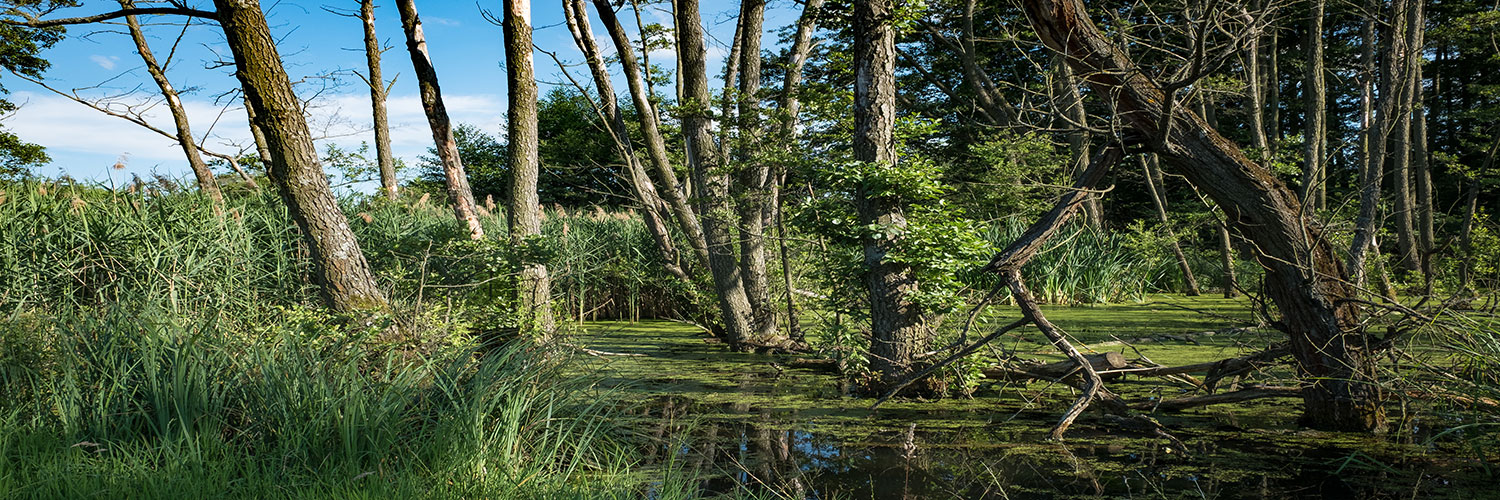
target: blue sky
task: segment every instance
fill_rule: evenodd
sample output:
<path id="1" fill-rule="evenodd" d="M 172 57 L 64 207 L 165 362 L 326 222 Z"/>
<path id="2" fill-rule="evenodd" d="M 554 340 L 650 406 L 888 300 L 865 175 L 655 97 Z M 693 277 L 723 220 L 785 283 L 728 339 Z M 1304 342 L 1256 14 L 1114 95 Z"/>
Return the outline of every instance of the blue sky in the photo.
<path id="1" fill-rule="evenodd" d="M 46 146 L 54 162 L 35 171 L 44 176 L 65 175 L 120 186 L 134 174 L 185 177 L 189 171 L 175 142 L 120 119 L 105 115 L 8 74 L 0 78 L 23 109 L 5 118 L 2 124 L 26 140 Z M 314 134 L 328 137 L 322 141 L 350 148 L 371 140 L 368 91 L 348 70 L 365 71 L 360 20 L 328 13 L 323 8 L 357 9 L 357 0 L 262 2 L 287 69 L 294 80 L 344 71 L 338 82 L 321 93 L 311 109 Z M 481 16 L 481 7 L 498 13 L 502 3 L 495 1 L 418 1 L 418 7 L 450 114 L 455 122 L 473 124 L 495 134 L 501 131 L 506 110 L 506 91 L 501 30 Z M 170 117 L 158 97 L 122 24 L 71 27 L 66 39 L 44 54 L 53 63 L 44 80 L 49 86 L 92 99 L 115 96 L 119 105 L 146 104 L 151 123 L 171 131 Z M 253 148 L 238 101 L 227 103 L 220 97 L 237 86 L 230 68 L 210 69 L 214 62 L 229 58 L 218 27 L 199 21 L 188 27 L 167 69 L 169 79 L 181 91 L 195 132 L 207 148 L 225 154 Z M 419 101 L 394 2 L 377 0 L 377 33 L 391 48 L 382 59 L 385 78 L 397 78 L 389 99 L 394 153 L 413 166 L 432 140 Z M 532 4 L 535 43 L 574 64 L 581 58 L 563 21 L 559 2 L 542 0 Z M 739 2 L 704 0 L 701 7 L 709 37 L 710 74 L 718 73 L 731 36 Z M 157 59 L 165 59 L 182 27 L 182 17 L 143 18 Z M 767 10 L 767 45 L 774 43 L 774 30 L 792 23 L 801 7 L 790 0 L 772 0 Z M 536 70 L 544 95 L 551 83 L 565 81 L 549 56 L 536 53 Z M 114 1 L 90 0 L 82 7 L 57 12 L 57 16 L 83 15 L 118 8 Z M 643 8 L 644 22 L 670 25 L 669 2 Z M 671 68 L 673 54 L 663 51 L 652 54 L 652 62 Z M 596 16 L 592 19 L 596 37 L 607 50 L 611 45 Z M 299 92 L 312 93 L 321 83 L 301 83 Z M 587 79 L 585 68 L 570 68 L 576 78 Z M 620 16 L 633 33 L 633 16 Z"/>

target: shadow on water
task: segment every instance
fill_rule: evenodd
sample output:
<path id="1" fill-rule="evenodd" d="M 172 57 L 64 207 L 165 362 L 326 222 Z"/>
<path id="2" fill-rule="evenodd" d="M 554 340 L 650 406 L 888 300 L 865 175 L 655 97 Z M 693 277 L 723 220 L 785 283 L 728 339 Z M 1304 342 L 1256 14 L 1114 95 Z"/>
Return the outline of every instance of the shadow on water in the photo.
<path id="1" fill-rule="evenodd" d="M 1064 443 L 1046 441 L 1046 433 L 1064 404 L 1066 393 L 1028 393 L 1026 388 L 984 393 L 973 399 L 898 402 L 872 413 L 869 399 L 851 398 L 836 376 L 780 366 L 774 357 L 729 353 L 702 341 L 692 329 L 669 323 L 597 327 L 588 339 L 591 348 L 646 356 L 610 358 L 600 368 L 608 383 L 621 383 L 634 401 L 626 408 L 642 465 L 676 468 L 700 478 L 698 495 L 746 493 L 789 499 L 1066 498 L 1481 498 L 1500 496 L 1480 467 L 1430 449 L 1374 438 L 1300 430 L 1292 425 L 1290 409 L 1266 403 L 1158 417 L 1187 444 L 1186 455 L 1162 439 L 1108 426 L 1087 416 Z"/>

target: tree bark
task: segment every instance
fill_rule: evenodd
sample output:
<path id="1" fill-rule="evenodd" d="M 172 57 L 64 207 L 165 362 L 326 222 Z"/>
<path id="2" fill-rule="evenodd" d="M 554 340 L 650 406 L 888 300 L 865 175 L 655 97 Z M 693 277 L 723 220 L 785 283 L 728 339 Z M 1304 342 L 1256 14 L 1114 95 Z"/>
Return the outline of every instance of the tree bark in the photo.
<path id="1" fill-rule="evenodd" d="M 1347 265 L 1348 273 L 1354 286 L 1363 287 L 1365 280 L 1365 260 L 1377 236 L 1379 203 L 1389 125 L 1397 108 L 1400 90 L 1393 84 L 1404 80 L 1395 76 L 1405 67 L 1404 59 L 1407 52 L 1404 34 L 1405 19 L 1408 14 L 1407 0 L 1393 0 L 1390 9 L 1393 29 L 1381 45 L 1385 55 L 1385 70 L 1382 78 L 1383 88 L 1373 119 L 1367 115 L 1362 117 L 1368 124 L 1363 135 L 1364 153 L 1359 184 L 1360 188 L 1359 207 Z M 1366 73 L 1364 96 L 1366 110 L 1371 107 L 1370 100 L 1373 93 L 1368 87 L 1375 78 L 1374 38 L 1375 34 L 1374 19 L 1367 19 L 1363 29 L 1366 51 L 1363 57 Z M 1379 12 L 1378 3 L 1372 3 L 1370 15 Z"/>
<path id="2" fill-rule="evenodd" d="M 367 308 L 384 308 L 387 302 L 375 279 L 319 163 L 316 149 L 299 100 L 285 71 L 264 15 L 257 0 L 215 0 L 222 28 L 236 65 L 236 74 L 243 87 L 247 108 L 254 110 L 254 122 L 265 134 L 270 156 L 268 172 L 306 241 L 311 254 L 315 277 L 324 300 L 333 309 L 346 312 Z"/>
<path id="3" fill-rule="evenodd" d="M 1262 34 L 1255 18 L 1246 12 L 1245 17 L 1247 29 L 1254 31 L 1247 39 L 1243 56 L 1248 99 L 1247 110 L 1249 115 L 1252 146 L 1258 150 L 1262 163 L 1267 163 L 1270 156 L 1270 148 L 1265 126 L 1264 117 L 1265 104 L 1260 62 L 1260 41 Z M 1263 0 L 1255 0 L 1254 10 L 1260 15 L 1263 11 Z"/>
<path id="4" fill-rule="evenodd" d="M 396 176 L 394 157 L 391 151 L 391 142 L 388 122 L 387 101 L 387 88 L 381 72 L 381 59 L 382 51 L 375 29 L 374 0 L 360 0 L 360 16 L 363 24 L 364 42 L 368 71 L 366 81 L 370 91 L 377 160 L 382 189 L 388 199 L 395 200 L 398 195 L 398 182 Z"/>
<path id="5" fill-rule="evenodd" d="M 658 190 L 671 206 L 678 224 L 693 250 L 699 264 L 703 267 L 710 267 L 709 250 L 698 215 L 688 203 L 688 199 L 669 159 L 665 139 L 660 129 L 656 108 L 652 102 L 640 66 L 636 60 L 630 40 L 616 16 L 609 0 L 594 0 L 596 11 L 614 43 L 640 122 L 642 139 L 657 176 Z M 678 59 L 679 85 L 683 69 Z M 684 95 L 684 90 L 679 88 L 678 95 Z"/>
<path id="6" fill-rule="evenodd" d="M 1304 165 L 1300 195 L 1305 205 L 1312 209 L 1327 209 L 1326 175 L 1324 160 L 1327 140 L 1326 105 L 1326 86 L 1324 72 L 1323 20 L 1326 0 L 1311 0 L 1306 38 L 1305 39 L 1307 64 L 1304 95 L 1305 130 Z"/>
<path id="7" fill-rule="evenodd" d="M 628 179 L 636 196 L 641 204 L 644 222 L 654 241 L 663 260 L 664 270 L 685 281 L 691 281 L 690 275 L 681 267 L 678 254 L 665 218 L 670 217 L 671 208 L 662 200 L 648 174 L 636 156 L 625 120 L 620 112 L 616 95 L 606 66 L 594 39 L 583 0 L 564 0 L 563 4 L 567 25 L 591 72 L 596 91 L 599 95 L 601 112 L 628 171 Z"/>
<path id="8" fill-rule="evenodd" d="M 436 71 L 432 64 L 414 0 L 397 0 L 397 5 L 419 88 L 424 110 L 432 132 L 436 151 L 443 165 L 446 187 L 457 219 L 464 224 L 472 239 L 479 240 L 484 238 L 484 231 L 479 221 L 477 207 L 453 135 L 452 126 L 443 101 Z"/>
<path id="9" fill-rule="evenodd" d="M 899 242 L 896 236 L 907 225 L 901 200 L 892 196 L 875 194 L 863 185 L 856 189 L 856 208 L 862 224 L 889 228 L 863 237 L 865 276 L 871 308 L 871 347 L 870 366 L 877 376 L 869 388 L 878 393 L 903 382 L 917 371 L 916 354 L 926 351 L 927 335 L 921 312 L 909 297 L 917 291 L 917 282 L 909 266 L 885 258 Z M 854 67 L 855 71 L 854 150 L 856 160 L 872 165 L 866 168 L 898 168 L 894 141 L 895 109 L 895 30 L 893 26 L 894 3 L 890 0 L 867 0 L 854 5 Z"/>
<path id="10" fill-rule="evenodd" d="M 1227 222 L 1217 223 L 1219 235 L 1221 256 L 1221 264 L 1223 268 L 1223 277 L 1224 283 L 1222 292 L 1224 298 L 1235 298 L 1238 294 L 1238 285 L 1232 241 Z"/>
<path id="11" fill-rule="evenodd" d="M 1158 159 L 1154 157 L 1149 160 L 1143 154 L 1138 157 L 1144 172 L 1151 198 L 1157 210 L 1159 218 L 1166 233 L 1179 267 L 1184 276 L 1185 294 L 1189 296 L 1197 296 L 1201 294 L 1199 287 L 1190 265 L 1172 228 L 1166 208 L 1164 177 L 1161 173 Z"/>
<path id="12" fill-rule="evenodd" d="M 223 207 L 223 196 L 214 175 L 202 157 L 192 133 L 186 112 L 177 92 L 166 77 L 163 67 L 159 64 L 150 48 L 136 15 L 125 16 L 127 26 L 138 53 L 142 59 L 147 70 L 157 85 L 171 113 L 176 129 L 176 138 L 184 153 L 201 191 L 212 199 L 217 207 Z M 120 0 L 121 7 L 127 10 L 134 7 L 133 0 Z"/>
<path id="13" fill-rule="evenodd" d="M 510 243 L 517 248 L 525 248 L 541 235 L 540 206 L 538 196 L 539 155 L 538 92 L 534 70 L 530 0 L 506 0 L 504 4 L 503 24 L 508 90 L 508 147 L 510 178 L 510 196 L 508 202 L 507 215 Z M 517 306 L 522 315 L 522 330 L 537 335 L 550 335 L 555 327 L 551 311 L 549 273 L 544 262 L 528 261 L 520 262 Z"/>
<path id="14" fill-rule="evenodd" d="M 1424 278 L 1424 293 L 1431 294 L 1433 285 L 1431 259 L 1434 248 L 1432 191 L 1427 139 L 1427 123 L 1424 97 L 1423 68 L 1425 61 L 1423 50 L 1425 43 L 1425 1 L 1418 1 L 1412 21 L 1412 43 L 1410 92 L 1412 96 L 1411 121 L 1411 169 L 1414 180 L 1414 207 L 1413 221 L 1416 226 L 1415 258 Z"/>
<path id="15" fill-rule="evenodd" d="M 1081 0 L 1026 0 L 1022 3 L 1037 33 L 1048 47 L 1067 54 L 1069 64 L 1103 95 L 1112 96 L 1123 126 L 1149 140 L 1160 157 L 1221 205 L 1239 233 L 1256 245 L 1258 261 L 1265 267 L 1267 292 L 1282 314 L 1281 328 L 1290 336 L 1291 349 L 1307 382 L 1304 392 L 1304 421 L 1315 428 L 1372 431 L 1384 428 L 1383 397 L 1374 372 L 1375 361 L 1359 323 L 1358 307 L 1343 299 L 1353 296 L 1335 252 L 1319 228 L 1304 214 L 1295 194 L 1264 168 L 1246 158 L 1239 148 L 1208 127 L 1198 115 L 1179 107 L 1168 117 L 1162 116 L 1166 96 L 1154 80 L 1136 68 L 1088 18 Z"/>
<path id="16" fill-rule="evenodd" d="M 697 0 L 678 0 L 675 12 L 678 58 L 683 71 L 678 75 L 682 82 L 682 124 L 686 145 L 686 154 L 695 187 L 703 208 L 702 230 L 708 253 L 708 265 L 714 280 L 727 341 L 737 347 L 752 339 L 751 312 L 742 276 L 735 256 L 734 239 L 731 233 L 733 209 L 729 195 L 729 176 L 724 172 L 712 138 L 711 100 L 706 69 L 706 56 L 703 33 Z"/>
<path id="17" fill-rule="evenodd" d="M 757 157 L 764 134 L 759 93 L 761 89 L 761 58 L 760 54 L 765 4 L 764 0 L 743 0 L 741 4 L 740 28 L 739 89 L 737 128 L 739 132 L 737 158 L 739 175 L 737 189 L 739 225 L 740 265 L 752 314 L 752 327 L 760 338 L 776 337 L 778 327 L 771 300 L 764 233 L 772 190 L 770 164 Z M 721 141 L 728 141 L 728 137 L 721 137 Z"/>

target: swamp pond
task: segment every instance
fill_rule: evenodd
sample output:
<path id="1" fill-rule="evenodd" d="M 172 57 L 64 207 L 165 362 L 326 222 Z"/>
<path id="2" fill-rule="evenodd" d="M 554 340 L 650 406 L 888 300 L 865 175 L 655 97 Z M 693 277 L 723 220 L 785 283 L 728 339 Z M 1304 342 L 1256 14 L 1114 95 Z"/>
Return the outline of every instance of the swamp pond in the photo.
<path id="1" fill-rule="evenodd" d="M 628 430 L 639 437 L 641 465 L 699 475 L 697 495 L 750 493 L 760 497 L 800 499 L 1041 498 L 1500 498 L 1488 465 L 1496 453 L 1441 431 L 1466 424 L 1460 421 L 1426 422 L 1405 418 L 1403 430 L 1379 437 L 1311 431 L 1296 426 L 1298 399 L 1268 399 L 1152 415 L 1185 443 L 1185 454 L 1163 438 L 1109 424 L 1090 410 L 1061 442 L 1048 441 L 1047 432 L 1075 396 L 1069 390 L 1042 383 L 983 383 L 971 397 L 927 401 L 895 399 L 872 411 L 873 399 L 850 395 L 850 384 L 837 374 L 789 366 L 791 357 L 732 352 L 710 341 L 694 326 L 664 321 L 587 323 L 576 341 L 586 348 L 614 354 L 590 358 L 606 387 L 618 387 L 627 402 Z M 1248 326 L 1249 304 L 1238 300 L 1152 296 L 1140 304 L 1048 308 L 1049 317 L 1081 343 L 1168 365 L 1213 361 L 1252 351 L 1275 332 Z M 1150 379 L 1109 381 L 1107 386 L 1133 401 L 1186 394 L 1182 387 Z M 1035 330 L 997 340 L 1006 350 L 1046 361 L 1056 360 Z"/>

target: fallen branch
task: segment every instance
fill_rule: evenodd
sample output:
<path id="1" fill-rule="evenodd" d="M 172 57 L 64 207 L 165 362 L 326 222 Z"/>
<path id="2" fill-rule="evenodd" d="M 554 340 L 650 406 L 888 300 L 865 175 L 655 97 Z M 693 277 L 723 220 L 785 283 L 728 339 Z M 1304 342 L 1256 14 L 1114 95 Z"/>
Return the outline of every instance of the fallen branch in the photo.
<path id="1" fill-rule="evenodd" d="M 987 378 L 1022 381 L 1031 379 L 1058 380 L 1067 378 L 1079 372 L 1078 364 L 1073 360 L 1059 362 L 1027 367 L 997 366 L 984 369 L 984 373 Z M 1123 355 L 1116 352 L 1106 352 L 1099 354 L 1086 355 L 1090 365 L 1101 376 L 1107 373 L 1117 373 L 1129 366 Z"/>
<path id="2" fill-rule="evenodd" d="M 1202 406 L 1229 403 L 1233 403 L 1266 398 L 1302 398 L 1302 389 L 1297 387 L 1253 386 L 1245 389 L 1225 393 L 1194 396 L 1156 402 L 1144 402 L 1131 405 L 1132 408 L 1140 410 L 1177 411 Z"/>

